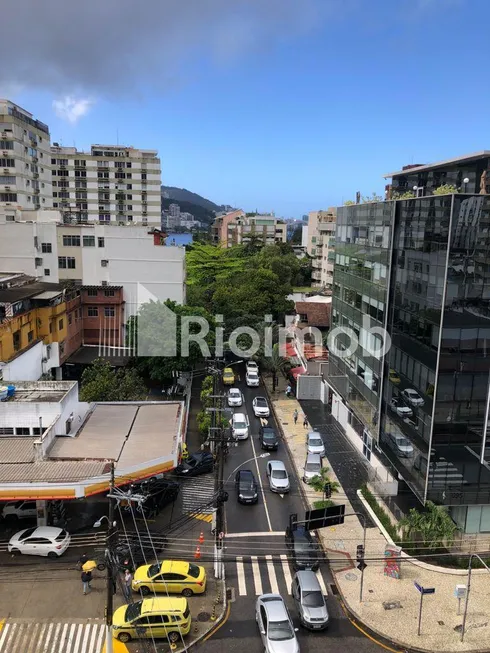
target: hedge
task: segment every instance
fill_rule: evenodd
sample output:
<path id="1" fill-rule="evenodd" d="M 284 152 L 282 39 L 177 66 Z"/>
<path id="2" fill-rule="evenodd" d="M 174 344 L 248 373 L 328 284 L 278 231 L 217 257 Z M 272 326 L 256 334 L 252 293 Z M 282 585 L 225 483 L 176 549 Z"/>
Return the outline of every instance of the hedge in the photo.
<path id="1" fill-rule="evenodd" d="M 397 530 L 393 525 L 386 511 L 379 505 L 375 497 L 365 483 L 360 489 L 364 498 L 394 542 L 399 544 L 400 540 L 400 537 Z"/>

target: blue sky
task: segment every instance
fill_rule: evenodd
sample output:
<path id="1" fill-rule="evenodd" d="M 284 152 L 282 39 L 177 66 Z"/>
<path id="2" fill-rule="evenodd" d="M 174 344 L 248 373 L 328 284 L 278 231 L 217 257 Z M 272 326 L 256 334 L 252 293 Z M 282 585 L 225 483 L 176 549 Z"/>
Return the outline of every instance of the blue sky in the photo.
<path id="1" fill-rule="evenodd" d="M 275 211 L 277 215 L 298 217 L 312 210 L 340 204 L 360 190 L 364 194 L 384 191 L 382 175 L 409 163 L 423 163 L 490 148 L 488 109 L 490 99 L 488 29 L 490 22 L 489 0 L 291 0 L 237 0 L 230 11 L 230 1 L 158 0 L 153 16 L 149 7 L 155 0 L 146 0 L 149 16 L 121 12 L 121 40 L 117 42 L 113 23 L 110 37 L 94 31 L 94 16 L 103 24 L 98 1 L 86 0 L 86 20 L 76 19 L 74 41 L 60 17 L 54 25 L 49 16 L 60 0 L 45 0 L 47 40 L 34 43 L 31 58 L 0 71 L 0 95 L 6 95 L 50 125 L 52 140 L 83 149 L 94 143 L 119 143 L 160 150 L 163 183 L 188 188 L 220 203 L 228 203 L 249 210 Z M 19 0 L 10 7 L 12 21 L 24 19 L 17 9 L 27 10 L 35 0 Z M 118 0 L 113 8 L 127 4 L 125 0 Z M 82 113 L 76 121 L 72 110 Z M 65 97 L 74 98 L 70 107 Z M 82 45 L 76 45 L 78 31 Z M 94 45 L 86 51 L 91 37 Z"/>

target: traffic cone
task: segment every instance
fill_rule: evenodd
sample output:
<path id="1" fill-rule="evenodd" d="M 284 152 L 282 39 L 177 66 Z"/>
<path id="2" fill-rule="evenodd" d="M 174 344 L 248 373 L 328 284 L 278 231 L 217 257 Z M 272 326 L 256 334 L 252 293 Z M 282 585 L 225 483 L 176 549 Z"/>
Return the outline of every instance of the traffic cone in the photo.
<path id="1" fill-rule="evenodd" d="M 198 540 L 200 544 L 203 544 L 204 542 L 204 535 L 202 531 L 200 533 L 199 540 Z"/>
<path id="2" fill-rule="evenodd" d="M 195 556 L 194 556 L 196 560 L 201 558 L 200 546 L 197 546 L 195 553 Z"/>

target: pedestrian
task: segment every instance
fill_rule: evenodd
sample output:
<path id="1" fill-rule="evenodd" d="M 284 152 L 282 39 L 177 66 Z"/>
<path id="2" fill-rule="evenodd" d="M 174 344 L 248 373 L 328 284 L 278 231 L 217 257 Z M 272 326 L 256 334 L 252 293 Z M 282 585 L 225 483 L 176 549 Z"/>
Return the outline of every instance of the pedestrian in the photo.
<path id="1" fill-rule="evenodd" d="M 304 416 L 303 423 L 303 427 L 306 428 L 308 428 L 309 425 L 307 416 L 305 414 Z"/>
<path id="2" fill-rule="evenodd" d="M 127 601 L 129 601 L 132 591 L 132 583 L 133 577 L 129 570 L 130 569 L 126 569 L 124 574 L 123 585 L 123 589 L 124 595 Z"/>
<path id="3" fill-rule="evenodd" d="M 293 419 L 295 426 L 297 423 L 297 422 L 299 414 L 297 409 L 295 409 L 293 413 Z"/>
<path id="4" fill-rule="evenodd" d="M 78 569 L 80 570 L 82 569 L 84 564 L 88 561 L 88 555 L 85 553 L 83 553 L 77 562 Z"/>
<path id="5" fill-rule="evenodd" d="M 285 393 L 287 397 L 288 398 L 289 398 L 292 392 L 292 389 L 290 384 L 289 383 L 286 389 Z"/>
<path id="6" fill-rule="evenodd" d="M 92 575 L 91 572 L 87 571 L 83 571 L 81 575 L 81 578 L 83 586 L 83 594 L 85 595 L 91 591 L 91 588 L 90 583 L 92 579 Z"/>

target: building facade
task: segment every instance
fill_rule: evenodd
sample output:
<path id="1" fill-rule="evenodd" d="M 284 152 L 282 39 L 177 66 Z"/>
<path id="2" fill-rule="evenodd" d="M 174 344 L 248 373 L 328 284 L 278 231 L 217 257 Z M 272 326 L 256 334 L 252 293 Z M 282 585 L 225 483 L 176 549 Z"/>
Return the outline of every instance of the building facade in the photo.
<path id="1" fill-rule="evenodd" d="M 309 212 L 307 230 L 307 239 L 306 243 L 307 253 L 313 258 L 312 265 L 313 269 L 312 274 L 313 285 L 327 289 L 332 289 L 333 283 L 333 273 L 335 257 L 336 208 L 330 208 L 327 210 Z"/>
<path id="2" fill-rule="evenodd" d="M 0 99 L 0 207 L 4 209 L 8 215 L 13 215 L 15 209 L 35 209 L 52 207 L 52 195 L 50 153 L 50 135 L 48 126 L 34 118 L 30 113 L 8 100 Z"/>
<path id="3" fill-rule="evenodd" d="M 240 210 L 216 217 L 212 231 L 212 236 L 214 244 L 219 244 L 223 247 L 229 247 L 240 244 L 246 244 L 255 238 L 262 240 L 265 245 L 272 245 L 278 242 L 287 242 L 287 226 L 285 222 L 272 215 L 258 215 L 248 216 Z"/>
<path id="4" fill-rule="evenodd" d="M 368 459 L 380 449 L 399 482 L 406 484 L 421 503 L 429 501 L 449 506 L 452 517 L 464 533 L 490 532 L 490 441 L 488 437 L 490 360 L 487 351 L 490 333 L 490 195 L 450 194 L 340 207 L 337 213 L 336 251 L 332 313 L 332 327 L 343 327 L 344 334 L 337 336 L 337 351 L 330 350 L 328 383 L 333 392 L 332 414 L 340 421 L 350 436 L 361 439 L 364 454 Z M 379 354 L 384 341 L 392 344 L 385 355 Z M 356 351 L 349 349 L 352 338 L 360 343 Z M 383 329 L 390 340 L 383 339 Z"/>
<path id="5" fill-rule="evenodd" d="M 92 145 L 90 152 L 83 152 L 71 147 L 60 147 L 56 142 L 51 148 L 50 159 L 52 179 L 53 206 L 61 211 L 65 221 L 111 223 L 118 224 L 135 223 L 159 225 L 161 221 L 161 172 L 160 161 L 157 150 L 142 150 L 131 147 L 108 145 Z"/>

